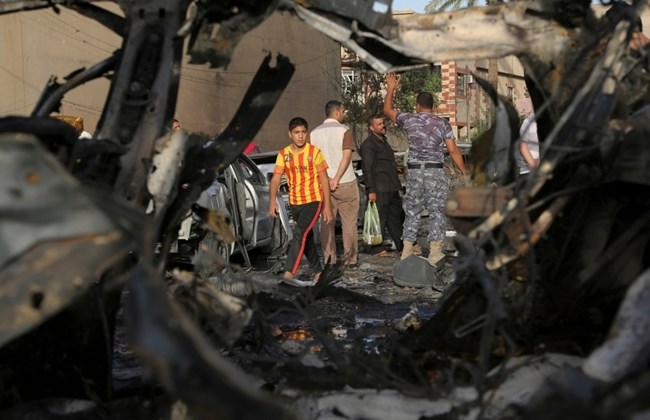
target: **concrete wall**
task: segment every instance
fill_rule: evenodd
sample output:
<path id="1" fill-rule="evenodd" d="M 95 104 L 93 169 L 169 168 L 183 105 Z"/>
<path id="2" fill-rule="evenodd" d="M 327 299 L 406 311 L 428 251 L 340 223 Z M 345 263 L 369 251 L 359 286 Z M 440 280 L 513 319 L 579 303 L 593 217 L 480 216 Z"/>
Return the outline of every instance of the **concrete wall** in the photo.
<path id="1" fill-rule="evenodd" d="M 236 110 L 266 51 L 278 52 L 288 57 L 297 68 L 288 87 L 255 140 L 265 151 L 276 150 L 289 143 L 287 124 L 292 117 L 303 116 L 313 128 L 324 120 L 324 105 L 330 99 L 341 99 L 341 78 L 340 45 L 330 40 L 291 15 L 276 13 L 262 24 L 246 35 L 235 51 L 227 70 L 211 70 L 204 66 L 183 65 L 180 94 L 176 113 L 184 128 L 191 131 L 201 131 L 211 134 L 220 133 L 227 125 Z"/>
<path id="2" fill-rule="evenodd" d="M 62 7 L 58 16 L 52 9 L 4 15 L 0 15 L 0 91 L 4 93 L 0 97 L 0 116 L 30 114 L 50 76 L 56 75 L 61 83 L 64 76 L 82 67 L 89 67 L 107 57 L 120 46 L 122 39 L 100 25 Z M 67 95 L 63 101 L 61 113 L 83 117 L 86 130 L 93 132 L 99 118 L 109 86 L 108 81 L 103 79 L 91 82 Z"/>
<path id="3" fill-rule="evenodd" d="M 204 66 L 183 64 L 176 115 L 186 130 L 217 134 L 225 128 L 238 106 L 264 55 L 268 52 L 285 54 L 296 66 L 296 71 L 287 89 L 256 139 L 264 150 L 275 150 L 288 143 L 287 124 L 290 118 L 299 115 L 305 117 L 313 127 L 324 120 L 324 103 L 330 99 L 340 99 L 340 46 L 309 27 L 291 15 L 276 13 L 244 37 L 236 49 L 231 63 L 227 69 L 214 70 Z M 49 9 L 0 16 L 0 88 L 3 94 L 0 98 L 0 116 L 15 115 L 29 115 L 51 75 L 56 75 L 59 79 L 77 69 L 90 66 L 106 58 L 121 46 L 121 39 L 100 25 L 62 7 L 60 15 Z M 86 131 L 94 132 L 109 89 L 108 80 L 97 80 L 74 90 L 64 98 L 61 113 L 83 117 Z M 120 12 L 113 2 L 100 2 L 101 6 Z"/>

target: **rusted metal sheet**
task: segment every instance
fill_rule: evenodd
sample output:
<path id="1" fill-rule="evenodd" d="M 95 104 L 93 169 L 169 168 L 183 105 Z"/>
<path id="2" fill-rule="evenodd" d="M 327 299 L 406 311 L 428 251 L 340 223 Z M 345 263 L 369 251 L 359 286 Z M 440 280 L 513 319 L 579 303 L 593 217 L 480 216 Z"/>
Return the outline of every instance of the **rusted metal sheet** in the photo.
<path id="1" fill-rule="evenodd" d="M 452 218 L 461 217 L 473 218 L 476 217 L 484 217 L 503 208 L 512 194 L 512 191 L 507 187 L 458 187 L 451 191 L 446 206 L 447 215 Z"/>

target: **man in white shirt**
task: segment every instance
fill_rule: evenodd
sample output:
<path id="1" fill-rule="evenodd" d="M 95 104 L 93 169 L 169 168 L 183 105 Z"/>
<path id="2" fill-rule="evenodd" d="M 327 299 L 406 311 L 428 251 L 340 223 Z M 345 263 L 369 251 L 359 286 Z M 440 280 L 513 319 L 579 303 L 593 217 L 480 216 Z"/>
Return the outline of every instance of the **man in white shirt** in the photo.
<path id="1" fill-rule="evenodd" d="M 520 174 L 526 174 L 539 165 L 539 145 L 537 133 L 537 123 L 533 114 L 530 114 L 523 122 L 520 128 L 520 132 L 521 140 L 519 144 L 519 149 L 520 155 L 518 161 Z"/>
<path id="2" fill-rule="evenodd" d="M 355 147 L 351 130 L 343 123 L 345 116 L 345 107 L 340 101 L 330 100 L 325 107 L 326 120 L 322 124 L 312 130 L 310 137 L 310 142 L 321 150 L 329 166 L 327 170 L 330 181 L 331 201 L 333 217 L 329 222 L 321 221 L 321 243 L 325 262 L 335 263 L 337 259 L 335 235 L 335 221 L 338 212 L 341 219 L 343 243 L 343 264 L 347 267 L 354 268 L 358 267 L 358 236 L 357 223 L 359 207 L 359 192 L 356 178 L 351 163 L 352 153 Z"/>

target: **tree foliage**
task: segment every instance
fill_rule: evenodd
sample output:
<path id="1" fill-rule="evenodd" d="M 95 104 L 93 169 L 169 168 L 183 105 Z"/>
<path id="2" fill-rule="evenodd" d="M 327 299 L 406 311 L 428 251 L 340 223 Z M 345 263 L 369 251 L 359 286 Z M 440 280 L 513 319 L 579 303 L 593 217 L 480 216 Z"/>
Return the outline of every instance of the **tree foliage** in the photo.
<path id="1" fill-rule="evenodd" d="M 478 0 L 430 0 L 429 4 L 425 8 L 425 13 L 434 13 L 448 10 L 452 10 L 461 8 L 466 7 L 474 7 L 478 5 Z"/>
<path id="2" fill-rule="evenodd" d="M 481 4 L 478 0 L 430 0 L 428 5 L 424 7 L 426 13 L 433 13 L 445 11 L 458 9 L 466 7 L 475 7 Z M 503 3 L 508 1 L 502 0 L 486 0 L 487 5 Z"/>
<path id="3" fill-rule="evenodd" d="M 342 94 L 342 100 L 347 110 L 346 122 L 356 134 L 358 126 L 365 127 L 369 116 L 383 113 L 383 103 L 386 89 L 385 76 L 376 72 L 361 62 L 357 62 L 355 67 L 351 68 L 355 71 L 347 72 L 344 76 Z M 401 82 L 395 98 L 394 106 L 402 111 L 411 112 L 415 109 L 415 100 L 417 93 L 426 91 L 434 94 L 434 100 L 438 101 L 436 93 L 440 91 L 441 81 L 440 74 L 433 71 L 433 67 L 429 66 L 401 73 Z M 363 140 L 355 138 L 357 142 Z"/>
<path id="4" fill-rule="evenodd" d="M 383 112 L 383 102 L 385 90 L 385 76 L 374 71 L 364 66 L 360 66 L 355 72 L 353 77 L 344 82 L 343 101 L 348 111 L 347 120 L 349 124 L 359 123 L 364 124 L 370 115 Z M 438 100 L 435 93 L 440 91 L 441 82 L 440 75 L 432 71 L 430 66 L 401 73 L 400 85 L 395 98 L 395 107 L 401 110 L 410 112 L 414 110 L 416 93 L 425 91 L 434 93 L 434 99 Z"/>
<path id="5" fill-rule="evenodd" d="M 441 82 L 440 75 L 431 71 L 431 67 L 426 67 L 420 69 L 412 70 L 401 74 L 400 84 L 394 104 L 396 108 L 406 112 L 413 112 L 415 108 L 416 98 L 417 94 L 421 92 L 429 92 L 434 94 L 434 108 L 438 103 L 438 99 L 436 92 L 440 92 Z"/>

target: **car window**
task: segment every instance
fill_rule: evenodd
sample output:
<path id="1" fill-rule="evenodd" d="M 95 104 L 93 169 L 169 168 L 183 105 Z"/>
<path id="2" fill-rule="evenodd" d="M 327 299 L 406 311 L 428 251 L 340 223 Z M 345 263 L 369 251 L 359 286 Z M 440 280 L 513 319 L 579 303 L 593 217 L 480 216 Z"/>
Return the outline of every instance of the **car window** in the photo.
<path id="1" fill-rule="evenodd" d="M 251 162 L 240 158 L 234 163 L 239 167 L 241 175 L 245 181 L 246 179 L 253 184 L 262 184 L 263 180 L 262 175 L 258 168 Z"/>

